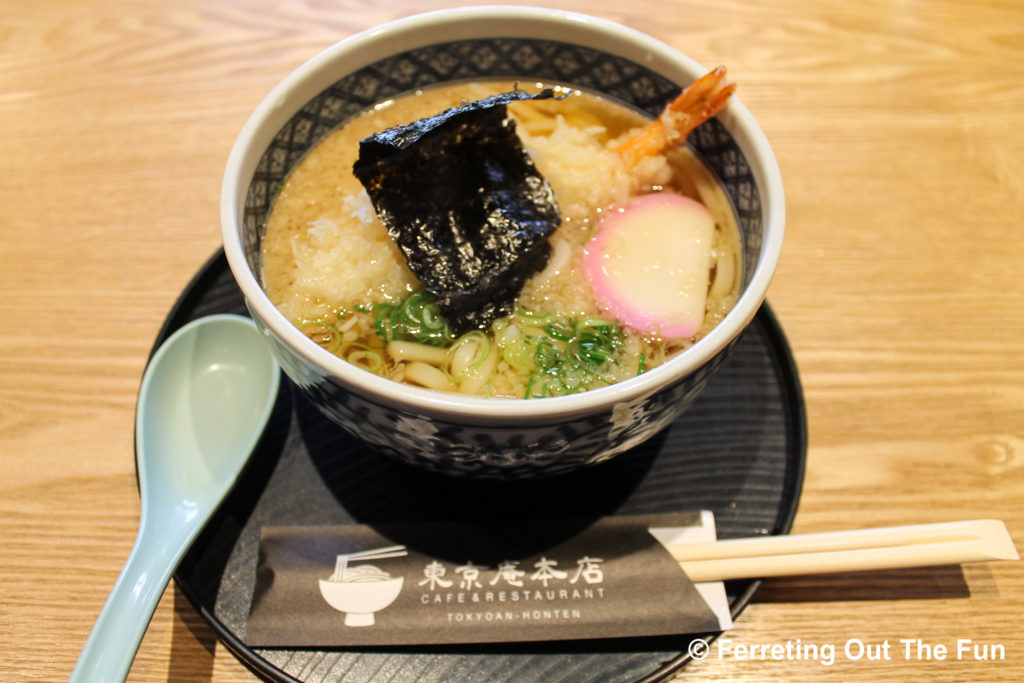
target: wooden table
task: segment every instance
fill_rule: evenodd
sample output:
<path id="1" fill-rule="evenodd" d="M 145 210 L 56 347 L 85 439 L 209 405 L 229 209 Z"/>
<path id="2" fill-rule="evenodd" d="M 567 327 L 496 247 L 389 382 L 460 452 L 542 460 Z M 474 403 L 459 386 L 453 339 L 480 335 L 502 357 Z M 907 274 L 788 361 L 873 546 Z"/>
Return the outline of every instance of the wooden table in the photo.
<path id="1" fill-rule="evenodd" d="M 656 36 L 709 66 L 724 62 L 776 151 L 787 190 L 788 220 L 785 253 L 769 296 L 794 350 L 806 396 L 810 436 L 806 479 L 795 532 L 991 517 L 1005 519 L 1020 548 L 1024 540 L 1024 246 L 1020 221 L 1024 213 L 1024 6 L 1015 0 L 911 2 L 872 0 L 858 2 L 589 0 L 553 4 L 617 20 Z M 464 3 L 400 0 L 387 3 L 229 0 L 50 0 L 38 2 L 7 0 L 0 5 L 0 449 L 0 680 L 65 680 L 133 541 L 139 508 L 132 461 L 135 396 L 148 351 L 169 308 L 191 275 L 219 247 L 218 190 L 228 151 L 248 114 L 277 81 L 320 49 L 361 29 L 421 10 Z M 726 653 L 686 667 L 681 679 L 807 681 L 827 672 L 848 680 L 1019 680 L 1024 672 L 1024 563 L 1005 563 L 768 581 L 728 635 L 731 645 L 830 644 L 837 648 L 836 664 Z M 251 679 L 176 588 L 168 589 L 130 672 L 132 680 L 235 681 Z M 999 660 L 957 659 L 956 641 L 968 639 Z M 888 640 L 890 660 L 855 659 L 861 643 L 876 648 Z M 936 644 L 950 648 L 946 660 L 926 659 Z"/>

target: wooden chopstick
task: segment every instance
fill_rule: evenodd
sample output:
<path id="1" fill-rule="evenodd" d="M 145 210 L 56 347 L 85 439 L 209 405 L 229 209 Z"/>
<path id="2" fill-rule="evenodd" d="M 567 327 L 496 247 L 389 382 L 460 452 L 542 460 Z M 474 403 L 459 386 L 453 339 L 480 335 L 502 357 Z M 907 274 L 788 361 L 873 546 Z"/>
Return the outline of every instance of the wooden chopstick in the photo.
<path id="1" fill-rule="evenodd" d="M 1003 521 L 996 520 L 972 520 L 974 521 L 904 526 L 798 535 L 771 536 L 669 546 L 669 550 L 693 582 L 849 571 L 889 569 L 983 561 L 1020 559 Z"/>

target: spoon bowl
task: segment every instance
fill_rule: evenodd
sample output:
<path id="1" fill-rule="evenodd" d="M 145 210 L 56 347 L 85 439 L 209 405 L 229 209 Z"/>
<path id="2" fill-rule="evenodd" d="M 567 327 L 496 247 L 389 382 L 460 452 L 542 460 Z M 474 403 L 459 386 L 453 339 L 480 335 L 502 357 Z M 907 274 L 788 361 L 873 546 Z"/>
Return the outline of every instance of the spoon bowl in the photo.
<path id="1" fill-rule="evenodd" d="M 197 319 L 174 332 L 153 356 L 142 378 L 136 417 L 136 448 L 141 501 L 140 524 L 134 547 L 88 639 L 70 681 L 124 681 L 155 608 L 181 558 L 234 483 L 256 445 L 273 409 L 279 388 L 280 371 L 257 327 L 246 317 L 225 314 Z"/>

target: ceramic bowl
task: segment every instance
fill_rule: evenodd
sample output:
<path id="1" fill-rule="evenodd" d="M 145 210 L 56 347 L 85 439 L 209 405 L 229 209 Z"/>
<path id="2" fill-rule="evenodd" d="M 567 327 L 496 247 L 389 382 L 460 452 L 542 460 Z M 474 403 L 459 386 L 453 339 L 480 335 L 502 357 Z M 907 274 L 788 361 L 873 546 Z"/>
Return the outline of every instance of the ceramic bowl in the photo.
<path id="1" fill-rule="evenodd" d="M 715 171 L 734 207 L 743 237 L 742 295 L 724 321 L 692 347 L 665 364 L 627 381 L 576 395 L 528 400 L 472 398 L 398 384 L 351 366 L 308 339 L 275 308 L 261 287 L 260 234 L 277 188 L 293 166 L 320 137 L 367 106 L 407 92 L 453 81 L 496 78 L 560 83 L 609 96 L 655 116 L 684 87 L 708 70 L 677 50 L 635 30 L 589 16 L 538 8 L 484 7 L 431 12 L 392 22 L 349 38 L 320 53 L 285 78 L 258 106 L 237 138 L 225 172 L 221 203 L 223 242 L 228 261 L 254 320 L 263 330 L 287 375 L 323 413 L 364 442 L 405 462 L 439 472 L 474 477 L 517 479 L 562 473 L 625 453 L 672 423 L 697 397 L 762 303 L 779 258 L 785 228 L 782 180 L 770 146 L 748 110 L 736 96 L 718 116 L 692 133 L 687 144 Z"/>

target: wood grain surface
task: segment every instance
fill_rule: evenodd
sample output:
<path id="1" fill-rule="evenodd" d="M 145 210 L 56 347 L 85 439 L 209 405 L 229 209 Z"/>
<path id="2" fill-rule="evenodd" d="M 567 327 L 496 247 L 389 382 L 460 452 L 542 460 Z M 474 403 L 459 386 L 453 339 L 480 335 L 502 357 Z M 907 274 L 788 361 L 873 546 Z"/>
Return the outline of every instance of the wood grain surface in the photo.
<path id="1" fill-rule="evenodd" d="M 809 430 L 807 476 L 794 531 L 802 532 L 991 517 L 1004 519 L 1021 549 L 1024 538 L 1024 232 L 1024 5 L 1018 1 L 798 0 L 590 0 L 549 4 L 625 23 L 684 51 L 706 66 L 725 64 L 777 154 L 787 191 L 787 245 L 769 297 L 794 350 L 806 396 Z M 430 0 L 262 2 L 254 0 L 0 0 L 0 632 L 0 680 L 65 681 L 134 540 L 139 509 L 133 462 L 133 422 L 137 389 L 148 351 L 169 308 L 193 273 L 219 246 L 219 187 L 228 151 L 249 113 L 278 80 L 329 44 L 381 22 L 428 9 L 464 5 Z M 764 652 L 746 659 L 731 648 L 685 668 L 681 680 L 805 681 L 829 674 L 841 680 L 1015 681 L 1024 677 L 1024 564 L 1007 563 L 769 580 L 723 642 Z M 243 681 L 252 679 L 173 586 L 156 611 L 130 675 L 132 681 Z M 835 664 L 773 656 L 765 648 L 788 643 L 835 646 Z M 957 656 L 957 641 L 968 639 L 997 659 Z M 859 642 L 877 648 L 889 641 L 889 659 L 856 658 Z M 917 644 L 950 648 L 944 661 Z"/>

